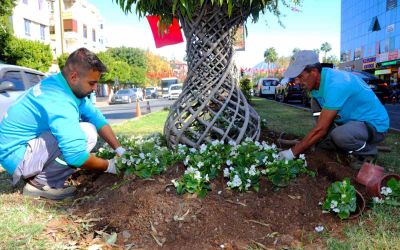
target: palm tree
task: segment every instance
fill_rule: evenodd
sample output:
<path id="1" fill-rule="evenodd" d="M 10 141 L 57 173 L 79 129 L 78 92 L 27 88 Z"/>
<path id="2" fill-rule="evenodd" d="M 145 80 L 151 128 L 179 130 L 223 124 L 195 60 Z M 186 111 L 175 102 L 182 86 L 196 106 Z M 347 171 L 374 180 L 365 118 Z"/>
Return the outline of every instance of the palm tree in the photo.
<path id="1" fill-rule="evenodd" d="M 264 53 L 264 61 L 269 64 L 276 62 L 278 58 L 278 55 L 274 47 L 272 47 L 267 49 L 266 49 Z"/>
<path id="2" fill-rule="evenodd" d="M 301 0 L 197 0 L 148 0 L 144 1 L 134 0 L 113 0 L 127 13 L 132 12 L 133 5 L 140 16 L 153 15 L 161 16 L 159 27 L 165 27 L 164 24 L 171 24 L 173 16 L 178 18 L 187 41 L 186 50 L 187 54 L 188 72 L 183 91 L 179 98 L 172 106 L 164 127 L 164 133 L 169 146 L 176 146 L 180 143 L 199 148 L 201 144 L 210 142 L 215 139 L 227 141 L 233 140 L 238 143 L 248 137 L 254 140 L 258 139 L 260 132 L 260 117 L 248 103 L 238 84 L 237 72 L 233 59 L 235 51 L 233 47 L 234 36 L 239 26 L 245 24 L 247 18 L 251 17 L 253 22 L 257 22 L 260 12 L 268 11 L 279 17 L 280 13 L 278 6 L 289 6 L 290 1 L 295 5 L 300 4 Z"/>
<path id="3" fill-rule="evenodd" d="M 326 42 L 322 44 L 320 49 L 325 53 L 324 56 L 323 61 L 325 62 L 327 54 L 327 52 L 331 51 L 332 49 L 331 45 L 327 42 Z"/>

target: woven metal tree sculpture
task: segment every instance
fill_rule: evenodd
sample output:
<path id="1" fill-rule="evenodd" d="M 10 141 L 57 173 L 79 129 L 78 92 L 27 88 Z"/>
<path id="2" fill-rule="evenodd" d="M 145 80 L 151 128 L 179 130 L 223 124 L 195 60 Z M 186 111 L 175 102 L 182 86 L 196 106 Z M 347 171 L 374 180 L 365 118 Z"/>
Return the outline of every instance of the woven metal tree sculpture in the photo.
<path id="1" fill-rule="evenodd" d="M 170 23 L 174 16 L 178 18 L 182 26 L 187 42 L 188 76 L 185 81 L 183 91 L 179 98 L 172 106 L 164 128 L 164 133 L 170 146 L 175 146 L 180 143 L 195 147 L 216 139 L 227 141 L 233 140 L 238 143 L 247 137 L 256 140 L 260 133 L 260 118 L 254 109 L 250 106 L 238 85 L 233 59 L 234 51 L 233 45 L 235 33 L 238 27 L 246 21 L 248 17 L 252 15 L 253 21 L 257 21 L 259 13 L 268 10 L 277 16 L 281 15 L 277 4 L 282 3 L 288 7 L 288 3 L 284 0 L 252 0 L 169 0 L 165 1 L 151 0 L 142 1 L 126 0 L 115 0 L 127 12 L 131 10 L 132 4 L 136 4 L 136 11 L 141 15 L 159 15 L 161 19 L 161 25 Z M 293 0 L 294 5 L 300 2 Z"/>

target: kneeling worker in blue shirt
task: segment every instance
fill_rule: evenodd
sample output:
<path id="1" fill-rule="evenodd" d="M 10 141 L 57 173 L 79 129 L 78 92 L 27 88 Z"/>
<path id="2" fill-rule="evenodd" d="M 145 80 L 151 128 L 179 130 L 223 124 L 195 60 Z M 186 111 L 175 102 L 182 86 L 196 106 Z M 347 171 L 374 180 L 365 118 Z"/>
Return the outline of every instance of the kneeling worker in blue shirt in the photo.
<path id="1" fill-rule="evenodd" d="M 331 145 L 331 148 L 338 149 L 351 155 L 354 163 L 353 168 L 359 168 L 365 160 L 376 159 L 377 151 L 377 143 L 383 141 L 389 126 L 389 118 L 386 110 L 369 86 L 360 78 L 349 72 L 327 68 L 322 68 L 316 53 L 310 50 L 303 50 L 295 54 L 286 72 L 284 73 L 285 77 L 298 78 L 305 88 L 311 92 L 313 98 L 312 107 L 314 115 L 318 117 L 317 123 L 311 131 L 297 144 L 290 149 L 283 151 L 279 153 L 281 159 L 292 159 L 305 151 L 315 144 L 317 145 Z"/>
<path id="2" fill-rule="evenodd" d="M 23 195 L 39 196 L 57 200 L 72 196 L 76 190 L 73 186 L 64 187 L 65 180 L 78 168 L 103 171 L 116 174 L 115 159 L 107 160 L 96 157 L 90 153 L 97 141 L 97 133 L 116 151 L 117 155 L 122 155 L 125 151 L 121 146 L 104 117 L 87 97 L 90 93 L 96 90 L 101 74 L 106 71 L 105 65 L 99 60 L 95 54 L 84 48 L 80 48 L 69 56 L 62 70 L 59 74 L 48 77 L 30 89 L 10 107 L 0 124 L 0 163 L 13 177 L 14 185 L 22 178 L 27 182 L 23 190 Z"/>

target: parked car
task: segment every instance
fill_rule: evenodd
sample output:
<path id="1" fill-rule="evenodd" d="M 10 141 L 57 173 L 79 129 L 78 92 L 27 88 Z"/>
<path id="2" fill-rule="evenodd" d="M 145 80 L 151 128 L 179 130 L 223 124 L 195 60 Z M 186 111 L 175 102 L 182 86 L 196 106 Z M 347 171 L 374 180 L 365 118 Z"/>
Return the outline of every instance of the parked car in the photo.
<path id="1" fill-rule="evenodd" d="M 177 99 L 182 92 L 182 89 L 183 85 L 181 84 L 172 84 L 169 88 L 168 95 L 168 99 Z"/>
<path id="2" fill-rule="evenodd" d="M 2 120 L 7 111 L 9 107 L 18 97 L 24 93 L 24 91 L 35 85 L 45 78 L 45 74 L 39 71 L 29 68 L 12 65 L 4 64 L 0 64 L 0 121 Z"/>
<path id="3" fill-rule="evenodd" d="M 273 98 L 275 95 L 275 91 L 276 87 L 279 83 L 279 79 L 277 78 L 260 78 L 257 84 L 257 88 L 259 96 L 264 97 L 272 96 Z"/>
<path id="4" fill-rule="evenodd" d="M 156 87 L 149 87 L 145 88 L 145 98 L 158 98 L 158 91 Z"/>
<path id="5" fill-rule="evenodd" d="M 303 101 L 304 90 L 301 87 L 301 86 L 300 82 L 296 82 L 295 78 L 283 78 L 280 82 L 280 83 L 276 88 L 275 96 L 275 100 L 282 102 L 286 102 L 294 100 Z"/>
<path id="6" fill-rule="evenodd" d="M 131 103 L 137 100 L 138 99 L 137 92 L 132 89 L 122 89 L 120 90 L 119 90 L 113 95 L 111 99 L 110 104 L 127 103 Z M 141 96 L 143 95 L 140 90 Z"/>
<path id="7" fill-rule="evenodd" d="M 389 100 L 390 93 L 390 90 L 387 82 L 383 80 L 380 79 L 374 75 L 367 72 L 361 71 L 352 70 L 351 73 L 359 77 L 368 84 L 368 85 L 373 91 L 379 99 L 383 105 L 384 104 Z"/>

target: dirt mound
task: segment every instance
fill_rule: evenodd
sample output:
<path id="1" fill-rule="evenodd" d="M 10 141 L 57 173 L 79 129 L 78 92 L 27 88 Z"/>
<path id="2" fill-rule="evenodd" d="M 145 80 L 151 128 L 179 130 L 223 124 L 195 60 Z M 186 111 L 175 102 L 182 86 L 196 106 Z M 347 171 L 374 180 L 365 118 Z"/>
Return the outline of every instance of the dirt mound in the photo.
<path id="1" fill-rule="evenodd" d="M 332 181 L 346 177 L 354 178 L 355 173 L 351 168 L 335 163 L 339 160 L 336 155 L 320 151 L 307 153 L 307 160 L 309 167 L 317 172 L 317 177 L 312 177 L 303 175 L 286 187 L 277 189 L 264 179 L 260 183 L 260 193 L 252 192 L 240 193 L 226 189 L 226 182 L 221 175 L 212 184 L 212 189 L 203 200 L 189 195 L 178 196 L 171 182 L 185 172 L 182 164 L 170 168 L 162 175 L 150 180 L 145 180 L 132 178 L 123 182 L 115 176 L 95 173 L 79 176 L 76 180 L 80 185 L 78 197 L 90 197 L 74 204 L 74 215 L 83 217 L 92 211 L 91 216 L 102 219 L 96 222 L 94 230 L 103 230 L 108 233 L 118 232 L 116 244 L 122 248 L 128 246 L 133 248 L 152 249 L 161 247 L 165 249 L 241 249 L 251 246 L 261 248 L 292 248 L 307 247 L 311 249 L 324 248 L 324 242 L 315 231 L 316 226 L 322 225 L 332 233 L 339 232 L 342 226 L 350 221 L 342 222 L 336 217 L 330 214 L 323 214 L 319 205 L 324 198 L 326 189 Z M 276 138 L 275 134 L 267 133 L 269 138 Z"/>

